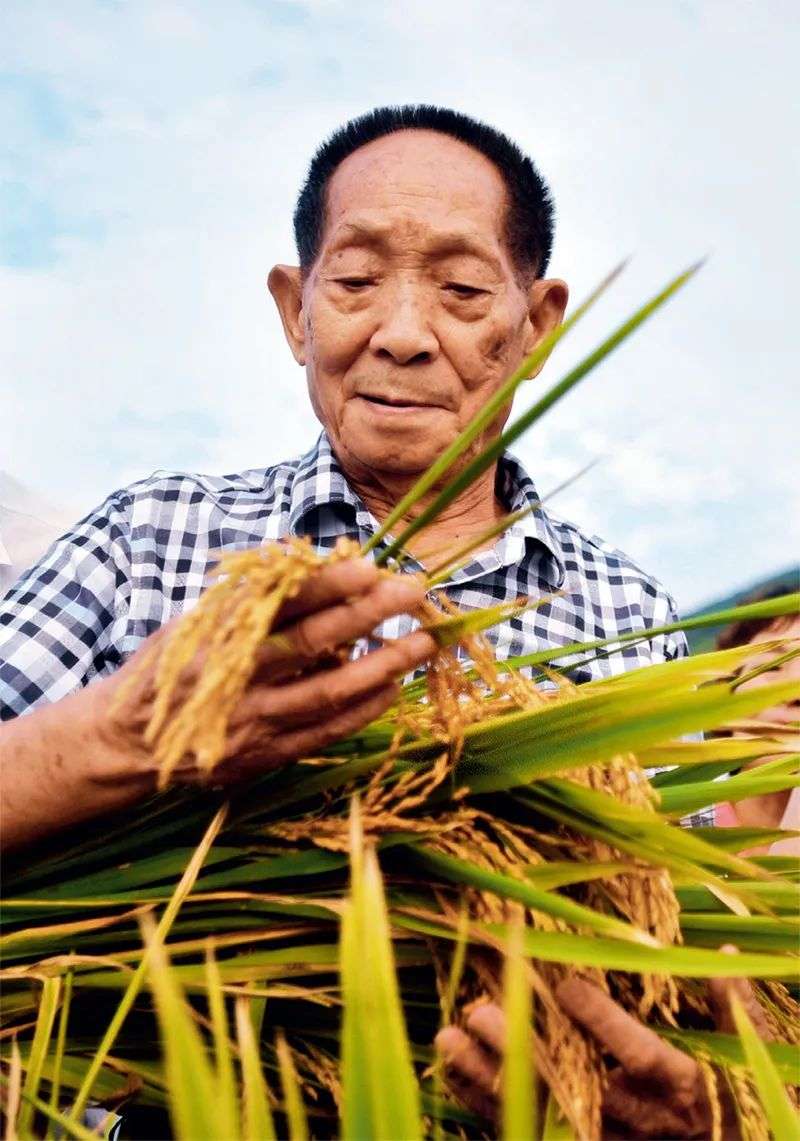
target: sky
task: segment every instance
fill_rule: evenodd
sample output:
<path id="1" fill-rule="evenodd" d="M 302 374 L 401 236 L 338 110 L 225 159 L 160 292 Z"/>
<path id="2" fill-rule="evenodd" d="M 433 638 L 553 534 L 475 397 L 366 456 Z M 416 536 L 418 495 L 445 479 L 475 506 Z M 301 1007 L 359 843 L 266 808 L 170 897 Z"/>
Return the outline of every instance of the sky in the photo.
<path id="1" fill-rule="evenodd" d="M 539 379 L 522 388 L 517 407 L 528 404 L 673 275 L 702 256 L 709 260 L 685 290 L 532 429 L 516 448 L 543 495 L 598 456 L 600 463 L 551 503 L 553 510 L 622 549 L 669 588 L 684 611 L 797 560 L 799 551 L 797 328 L 790 300 L 799 296 L 797 151 L 799 26 L 789 2 L 664 0 L 632 5 L 619 0 L 409 0 L 355 5 L 351 0 L 68 0 L 4 0 L 0 18 L 0 468 L 79 516 L 114 490 L 159 468 L 220 473 L 268 465 L 306 450 L 318 434 L 302 373 L 289 354 L 265 282 L 272 264 L 293 261 L 291 210 L 313 150 L 338 124 L 378 104 L 433 101 L 473 114 L 506 131 L 531 155 L 553 188 L 559 218 L 551 273 L 567 280 L 577 302 L 624 256 L 632 258 L 620 282 L 556 351 Z"/>

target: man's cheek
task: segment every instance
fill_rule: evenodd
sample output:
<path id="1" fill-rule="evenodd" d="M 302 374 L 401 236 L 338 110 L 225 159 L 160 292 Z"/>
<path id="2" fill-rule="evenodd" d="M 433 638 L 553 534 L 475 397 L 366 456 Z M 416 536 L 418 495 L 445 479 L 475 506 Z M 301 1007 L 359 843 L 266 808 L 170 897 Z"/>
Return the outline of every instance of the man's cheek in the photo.
<path id="1" fill-rule="evenodd" d="M 316 368 L 322 367 L 326 372 L 335 372 L 347 367 L 369 341 L 371 334 L 369 320 L 365 314 L 349 314 L 346 318 L 336 312 L 324 309 L 315 311 L 309 320 L 311 352 Z"/>
<path id="2" fill-rule="evenodd" d="M 494 320 L 481 329 L 471 344 L 462 352 L 460 373 L 467 392 L 474 392 L 483 387 L 493 390 L 512 372 L 520 357 L 520 351 L 516 332 L 506 321 Z"/>

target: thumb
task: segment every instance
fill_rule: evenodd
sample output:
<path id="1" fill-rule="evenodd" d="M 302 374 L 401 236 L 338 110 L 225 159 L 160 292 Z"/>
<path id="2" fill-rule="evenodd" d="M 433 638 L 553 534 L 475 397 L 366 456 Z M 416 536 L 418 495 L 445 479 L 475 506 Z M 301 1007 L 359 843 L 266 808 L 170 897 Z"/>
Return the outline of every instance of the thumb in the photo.
<path id="1" fill-rule="evenodd" d="M 711 978 L 708 984 L 709 999 L 716 1028 L 725 1033 L 738 1034 L 733 1016 L 731 999 L 734 994 L 740 1001 L 762 1040 L 769 1041 L 772 1035 L 765 1013 L 749 980 L 742 978 Z M 738 954 L 738 949 L 729 943 L 719 948 L 722 953 L 733 955 Z"/>

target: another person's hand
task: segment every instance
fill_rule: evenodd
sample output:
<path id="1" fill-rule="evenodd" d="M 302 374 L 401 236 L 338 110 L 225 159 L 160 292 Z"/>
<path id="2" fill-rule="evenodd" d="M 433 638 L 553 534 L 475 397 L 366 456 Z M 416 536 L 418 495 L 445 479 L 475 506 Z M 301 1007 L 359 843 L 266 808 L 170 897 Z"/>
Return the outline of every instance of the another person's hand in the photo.
<path id="1" fill-rule="evenodd" d="M 424 598 L 424 587 L 412 577 L 382 578 L 373 564 L 362 559 L 327 565 L 282 607 L 272 631 L 281 635 L 266 641 L 255 672 L 229 724 L 225 756 L 213 773 L 213 783 L 225 783 L 274 768 L 305 755 L 313 755 L 331 743 L 358 730 L 382 714 L 398 695 L 398 679 L 433 656 L 437 647 L 432 637 L 422 629 L 389 643 L 355 660 L 341 661 L 332 655 L 335 649 L 370 634 L 383 620 L 400 613 L 414 611 Z M 151 715 L 154 694 L 153 675 L 157 654 L 132 686 L 126 684 L 153 643 L 165 637 L 180 617 L 152 635 L 113 677 L 90 688 L 98 731 L 111 757 L 122 753 L 143 772 L 151 762 L 142 737 Z M 189 760 L 175 771 L 175 780 L 192 783 L 202 778 Z M 202 654 L 181 678 L 181 692 L 186 692 L 196 678 Z M 116 765 L 106 770 L 111 780 Z"/>
<path id="2" fill-rule="evenodd" d="M 712 1113 L 701 1069 L 693 1058 L 669 1044 L 618 1005 L 598 987 L 576 976 L 561 983 L 556 994 L 562 1008 L 620 1063 L 610 1073 L 603 1104 L 605 1137 L 660 1138 L 705 1138 L 711 1135 Z M 444 1060 L 447 1083 L 457 1100 L 485 1118 L 497 1121 L 499 1114 L 500 1069 L 504 1052 L 505 1020 L 502 1009 L 491 1002 L 476 1006 L 468 1016 L 465 1031 L 453 1025 L 442 1029 L 436 1039 L 436 1048 Z M 736 993 L 763 1038 L 769 1038 L 765 1017 L 748 982 L 736 979 L 714 979 L 709 984 L 717 1029 L 734 1033 L 730 996 Z M 725 1138 L 737 1137 L 733 1108 L 723 1105 Z"/>

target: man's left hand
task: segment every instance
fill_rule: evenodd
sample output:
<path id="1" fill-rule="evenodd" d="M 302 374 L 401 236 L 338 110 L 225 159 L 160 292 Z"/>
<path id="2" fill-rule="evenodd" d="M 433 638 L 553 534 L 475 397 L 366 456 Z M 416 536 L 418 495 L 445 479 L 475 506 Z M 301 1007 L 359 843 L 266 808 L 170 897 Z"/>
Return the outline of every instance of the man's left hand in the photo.
<path id="1" fill-rule="evenodd" d="M 626 1011 L 597 986 L 575 976 L 561 982 L 555 994 L 564 1010 L 620 1064 L 611 1070 L 603 1101 L 604 1136 L 683 1139 L 709 1137 L 712 1129 L 712 1111 L 700 1065 L 687 1054 L 668 1043 Z M 499 1006 L 488 1002 L 472 1009 L 464 1029 L 448 1025 L 437 1035 L 436 1048 L 445 1061 L 447 1084 L 460 1102 L 490 1121 L 499 1118 L 500 1070 L 505 1044 L 505 1017 Z M 737 979 L 714 979 L 708 985 L 718 1029 L 732 1032 L 731 994 L 738 996 L 763 1038 L 770 1037 L 764 1015 L 748 982 Z M 725 1113 L 725 1137 L 736 1138 L 735 1115 Z"/>

